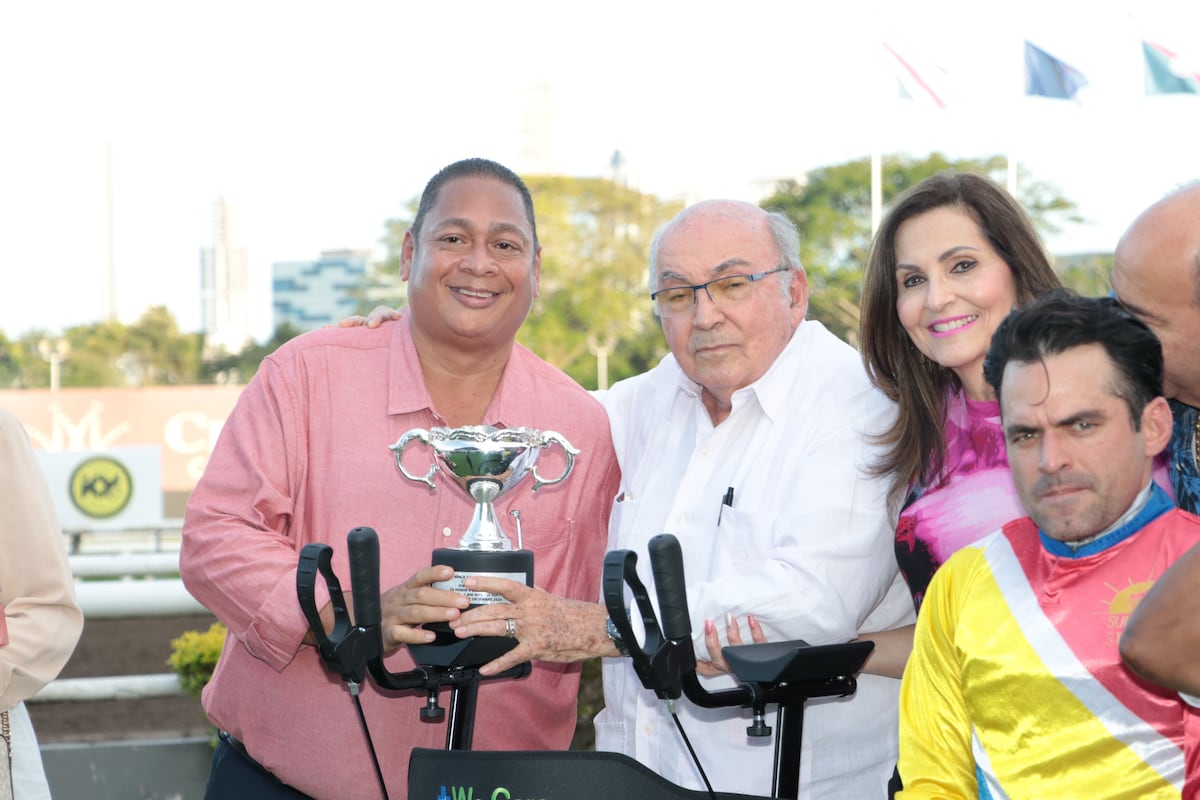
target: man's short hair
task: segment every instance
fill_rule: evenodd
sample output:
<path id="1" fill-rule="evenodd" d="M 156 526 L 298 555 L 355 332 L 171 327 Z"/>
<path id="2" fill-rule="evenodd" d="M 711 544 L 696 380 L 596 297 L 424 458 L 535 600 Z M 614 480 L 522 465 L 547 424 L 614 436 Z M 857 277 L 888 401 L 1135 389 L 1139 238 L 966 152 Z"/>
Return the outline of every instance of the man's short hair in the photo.
<path id="1" fill-rule="evenodd" d="M 437 200 L 442 187 L 451 180 L 466 177 L 489 177 L 513 187 L 520 194 L 533 235 L 533 248 L 536 252 L 539 245 L 537 234 L 533 203 L 530 191 L 525 183 L 515 172 L 496 162 L 482 158 L 469 158 L 451 164 L 443 168 L 429 180 L 424 189 L 419 202 L 417 213 L 411 227 L 413 238 L 419 242 L 419 235 L 427 213 Z"/>
<path id="2" fill-rule="evenodd" d="M 1101 345 L 1113 363 L 1117 377 L 1117 385 L 1110 387 L 1112 393 L 1126 401 L 1135 431 L 1140 428 L 1141 415 L 1147 403 L 1163 394 L 1163 360 L 1161 344 L 1147 325 L 1127 312 L 1112 298 L 1085 298 L 1063 288 L 1049 292 L 1012 312 L 1001 324 L 993 336 L 984 364 L 984 377 L 999 399 L 1005 368 L 1009 362 L 1040 363 L 1047 357 L 1077 347 L 1093 344 Z"/>

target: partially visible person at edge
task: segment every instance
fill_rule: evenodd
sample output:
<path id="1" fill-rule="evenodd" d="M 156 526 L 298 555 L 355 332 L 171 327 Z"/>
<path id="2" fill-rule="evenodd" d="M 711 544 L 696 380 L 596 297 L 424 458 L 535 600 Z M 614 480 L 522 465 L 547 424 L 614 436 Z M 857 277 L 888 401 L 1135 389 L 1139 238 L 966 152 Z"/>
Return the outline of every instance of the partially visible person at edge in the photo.
<path id="1" fill-rule="evenodd" d="M 402 248 L 401 277 L 408 282 L 409 309 L 401 323 L 366 332 L 326 328 L 292 339 L 267 358 L 241 396 L 188 503 L 179 565 L 186 587 L 229 628 L 226 645 L 202 700 L 210 721 L 222 731 L 207 789 L 206 798 L 380 798 L 368 745 L 348 688 L 324 667 L 296 597 L 297 554 L 309 542 L 332 543 L 334 571 L 347 576 L 346 532 L 369 525 L 379 533 L 384 647 L 390 672 L 414 667 L 405 645 L 433 640 L 424 623 L 456 621 L 468 603 L 464 595 L 431 587 L 453 576 L 449 566 L 429 567 L 434 548 L 457 545 L 475 508 L 472 499 L 446 485 L 434 491 L 399 476 L 389 446 L 410 429 L 484 424 L 558 430 L 580 451 L 570 479 L 537 492 L 513 491 L 494 501 L 499 518 L 520 509 L 524 544 L 536 554 L 536 579 L 546 590 L 583 601 L 597 597 L 608 519 L 619 476 L 603 408 L 576 383 L 514 342 L 538 292 L 541 256 L 529 190 L 517 175 L 493 161 L 471 159 L 448 165 L 428 182 Z M 576 665 L 535 663 L 528 678 L 488 685 L 475 717 L 475 749 L 567 749 L 575 728 L 579 673 Z M 361 688 L 362 706 L 390 797 L 405 797 L 409 751 L 415 746 L 441 748 L 446 724 L 421 720 L 424 694 L 384 692 L 368 680 Z M 334 619 L 323 582 L 318 581 L 318 600 L 327 628 Z"/>
<path id="2" fill-rule="evenodd" d="M 868 383 L 857 354 L 816 321 L 805 320 L 809 286 L 798 258 L 799 236 L 787 218 L 738 201 L 714 200 L 691 205 L 655 235 L 650 254 L 650 288 L 671 352 L 658 366 L 603 393 L 623 478 L 610 529 L 610 548 L 635 550 L 649 586 L 647 541 L 667 531 L 681 540 L 691 620 L 706 621 L 693 632 L 696 653 L 711 657 L 699 667 L 710 690 L 733 685 L 719 653 L 724 642 L 803 639 L 814 645 L 848 641 L 860 633 L 911 623 L 913 610 L 891 552 L 885 481 L 866 472 L 878 454 L 870 440 L 891 425 L 894 407 Z M 851 699 L 810 701 L 806 707 L 800 792 L 804 798 L 858 798 L 882 795 L 895 761 L 897 680 L 864 675 Z M 474 588 L 505 594 L 514 606 L 473 610 L 454 623 L 460 636 L 498 634 L 506 617 L 514 619 L 520 646 L 484 669 L 495 672 L 529 659 L 565 660 L 619 655 L 604 605 L 573 603 L 510 581 L 471 578 Z M 698 790 L 705 787 L 662 702 L 642 687 L 628 659 L 609 659 L 603 665 L 605 708 L 596 720 L 597 749 L 626 753 L 678 785 Z M 771 785 L 773 749 L 746 736 L 749 710 L 699 708 L 685 698 L 674 704 L 715 790 L 766 795 Z M 377 308 L 369 324 L 377 324 L 388 312 Z"/>
<path id="3" fill-rule="evenodd" d="M 985 177 L 969 173 L 942 173 L 924 180 L 904 193 L 887 213 L 873 241 L 864 278 L 860 335 L 862 357 L 872 381 L 899 405 L 895 425 L 881 438 L 886 452 L 872 467 L 889 479 L 888 508 L 896 521 L 895 555 L 918 610 L 934 572 L 955 551 L 1025 514 L 1011 480 L 996 394 L 983 376 L 983 363 L 994 332 L 1013 309 L 1061 286 L 1031 219 L 1008 193 Z M 912 626 L 868 637 L 878 647 L 866 669 L 900 677 L 912 647 Z M 1168 486 L 1164 459 L 1157 476 Z"/>
<path id="4" fill-rule="evenodd" d="M 36 736 L 24 702 L 57 677 L 70 658 L 81 635 L 84 619 L 75 597 L 74 581 L 51 494 L 24 428 L 14 416 L 0 408 L 0 528 L 0 677 L 0 711 L 7 715 L 3 757 L 10 763 L 11 796 L 19 800 L 47 800 L 51 797 Z"/>
<path id="5" fill-rule="evenodd" d="M 1200 354 L 1196 348 L 1200 340 L 1200 183 L 1190 183 L 1150 206 L 1132 224 L 1120 240 L 1115 254 L 1112 281 L 1115 296 L 1131 312 L 1146 322 L 1162 341 L 1165 361 L 1165 388 L 1175 417 L 1170 449 L 1171 476 L 1179 506 L 1195 512 L 1200 504 L 1200 472 L 1196 469 L 1200 439 Z M 1196 589 L 1200 575 L 1200 550 L 1193 550 L 1170 569 L 1140 603 L 1122 636 L 1121 649 L 1127 663 L 1146 678 L 1196 697 L 1200 695 L 1200 593 Z"/>
<path id="6" fill-rule="evenodd" d="M 1012 478 L 1028 517 L 1009 523 L 993 535 L 957 551 L 934 575 L 918 618 L 913 651 L 901 685 L 900 799 L 989 797 L 1194 798 L 1200 790 L 1200 754 L 1195 746 L 1200 715 L 1174 693 L 1138 678 L 1118 657 L 1117 635 L 1137 600 L 1177 558 L 1200 540 L 1200 519 L 1179 509 L 1151 476 L 1154 460 L 1171 438 L 1172 417 L 1162 390 L 1162 350 L 1152 331 L 1109 298 L 1084 299 L 1060 289 L 1015 311 L 998 329 L 987 357 L 984 375 L 999 399 Z"/>
<path id="7" fill-rule="evenodd" d="M 1116 247 L 1111 281 L 1114 294 L 1124 307 L 1147 324 L 1162 343 L 1165 366 L 1164 391 L 1170 399 L 1175 422 L 1170 447 L 1170 475 L 1177 504 L 1186 510 L 1200 513 L 1200 470 L 1197 465 L 1200 443 L 1200 357 L 1200 181 L 1186 185 L 1150 206 L 1131 224 Z"/>

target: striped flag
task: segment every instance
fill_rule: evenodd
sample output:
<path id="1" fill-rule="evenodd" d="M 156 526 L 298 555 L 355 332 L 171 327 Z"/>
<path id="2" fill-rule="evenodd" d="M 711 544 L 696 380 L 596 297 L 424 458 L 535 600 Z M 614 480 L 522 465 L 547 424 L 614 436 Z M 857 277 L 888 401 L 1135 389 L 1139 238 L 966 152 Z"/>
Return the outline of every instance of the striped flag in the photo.
<path id="1" fill-rule="evenodd" d="M 1062 99 L 1075 99 L 1077 92 L 1089 83 L 1080 71 L 1027 41 L 1025 41 L 1025 59 L 1026 95 Z"/>
<path id="2" fill-rule="evenodd" d="M 1193 64 L 1188 64 L 1175 53 L 1160 45 L 1146 41 L 1142 41 L 1145 66 L 1145 91 L 1147 95 L 1186 93 L 1200 94 L 1200 69 Z"/>
<path id="3" fill-rule="evenodd" d="M 948 72 L 936 64 L 917 63 L 901 54 L 885 41 L 882 45 L 888 55 L 897 83 L 897 94 L 903 99 L 934 106 L 940 109 L 946 108 L 948 103 Z"/>

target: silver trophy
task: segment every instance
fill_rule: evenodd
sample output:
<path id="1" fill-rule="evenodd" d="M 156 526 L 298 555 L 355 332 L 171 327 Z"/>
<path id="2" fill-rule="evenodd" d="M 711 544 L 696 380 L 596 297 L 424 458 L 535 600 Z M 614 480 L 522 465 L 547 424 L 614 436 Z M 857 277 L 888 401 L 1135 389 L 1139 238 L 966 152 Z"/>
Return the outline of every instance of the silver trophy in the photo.
<path id="1" fill-rule="evenodd" d="M 531 472 L 534 479 L 532 491 L 562 482 L 572 471 L 577 450 L 560 434 L 550 431 L 542 432 L 528 428 L 497 428 L 490 426 L 468 426 L 457 428 L 412 429 L 391 446 L 398 469 L 410 481 L 424 483 L 435 490 L 434 476 L 441 471 L 477 502 L 473 517 L 457 549 L 481 551 L 509 551 L 513 549 L 511 541 L 500 526 L 492 502 L 520 483 Z M 563 448 L 567 461 L 561 475 L 553 479 L 542 478 L 537 472 L 536 461 L 541 450 L 556 444 Z M 432 448 L 435 458 L 424 476 L 413 475 L 403 464 L 404 450 L 414 441 Z"/>
<path id="2" fill-rule="evenodd" d="M 456 591 L 469 597 L 471 606 L 509 602 L 500 595 L 468 589 L 463 582 L 470 576 L 502 577 L 534 586 L 533 551 L 523 549 L 519 511 L 510 512 L 516 521 L 517 548 L 500 525 L 492 502 L 521 483 L 527 475 L 533 475 L 532 491 L 564 481 L 572 471 L 577 450 L 559 433 L 522 427 L 465 426 L 457 428 L 439 427 L 409 430 L 391 448 L 398 469 L 406 479 L 438 489 L 433 478 L 441 472 L 476 502 L 473 516 L 457 548 L 438 548 L 433 551 L 432 565 L 450 565 L 456 572 L 451 580 L 433 584 L 436 588 Z M 426 625 L 438 635 L 432 645 L 409 645 L 414 658 L 419 663 L 439 665 L 483 664 L 517 645 L 514 638 L 458 640 L 444 622 Z M 545 479 L 537 472 L 536 463 L 540 451 L 554 445 L 562 447 L 566 460 L 561 476 Z M 405 450 L 414 442 L 427 446 L 434 452 L 430 467 L 422 477 L 414 474 L 403 465 Z"/>

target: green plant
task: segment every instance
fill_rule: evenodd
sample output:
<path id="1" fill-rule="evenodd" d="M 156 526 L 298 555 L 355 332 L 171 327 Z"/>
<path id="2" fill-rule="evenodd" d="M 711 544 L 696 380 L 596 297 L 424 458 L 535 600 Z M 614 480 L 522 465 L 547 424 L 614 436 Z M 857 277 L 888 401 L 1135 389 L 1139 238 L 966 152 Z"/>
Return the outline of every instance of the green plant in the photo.
<path id="1" fill-rule="evenodd" d="M 576 731 L 569 749 L 579 751 L 595 750 L 595 736 L 593 724 L 594 717 L 604 708 L 601 668 L 602 661 L 599 657 L 582 662 Z"/>
<path id="2" fill-rule="evenodd" d="M 179 677 L 180 685 L 189 696 L 198 697 L 211 677 L 223 647 L 227 629 L 219 623 L 215 623 L 206 631 L 188 631 L 171 641 L 172 653 L 167 663 Z M 600 666 L 601 659 L 589 659 L 583 663 L 578 709 L 577 730 L 571 746 L 571 750 L 593 750 L 594 746 L 593 718 L 603 706 Z"/>
<path id="3" fill-rule="evenodd" d="M 172 652 L 167 663 L 178 676 L 182 688 L 190 697 L 198 697 L 210 678 L 217 663 L 225 641 L 226 629 L 217 621 L 211 625 L 207 631 L 188 631 L 171 641 Z"/>

